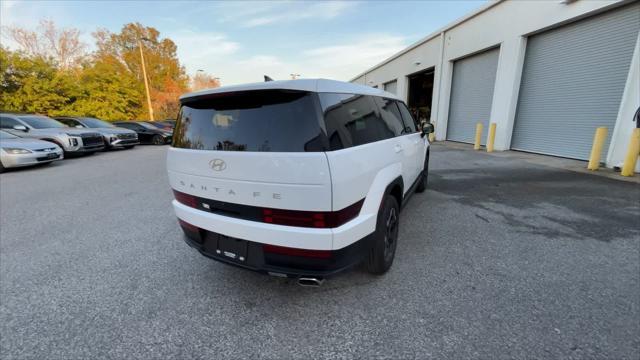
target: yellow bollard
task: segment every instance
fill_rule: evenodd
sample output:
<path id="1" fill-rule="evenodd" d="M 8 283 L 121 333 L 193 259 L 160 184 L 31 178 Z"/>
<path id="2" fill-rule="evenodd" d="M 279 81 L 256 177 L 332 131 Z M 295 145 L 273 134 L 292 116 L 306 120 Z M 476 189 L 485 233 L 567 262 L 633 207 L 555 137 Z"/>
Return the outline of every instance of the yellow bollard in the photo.
<path id="1" fill-rule="evenodd" d="M 607 130 L 606 126 L 597 128 L 595 133 L 591 152 L 588 164 L 588 170 L 598 170 L 600 165 L 600 159 L 605 140 L 606 140 Z"/>
<path id="2" fill-rule="evenodd" d="M 486 145 L 487 152 L 493 152 L 494 148 L 495 135 L 496 131 L 496 123 L 491 123 L 490 125 L 488 137 L 487 142 L 487 147 Z"/>
<path id="3" fill-rule="evenodd" d="M 480 122 L 478 122 L 476 126 L 476 132 L 475 137 L 474 150 L 479 150 L 481 145 L 481 137 L 483 130 L 483 124 Z"/>
<path id="4" fill-rule="evenodd" d="M 624 162 L 621 172 L 621 176 L 633 176 L 635 168 L 638 158 L 640 151 L 640 127 L 633 130 L 627 153 Z"/>

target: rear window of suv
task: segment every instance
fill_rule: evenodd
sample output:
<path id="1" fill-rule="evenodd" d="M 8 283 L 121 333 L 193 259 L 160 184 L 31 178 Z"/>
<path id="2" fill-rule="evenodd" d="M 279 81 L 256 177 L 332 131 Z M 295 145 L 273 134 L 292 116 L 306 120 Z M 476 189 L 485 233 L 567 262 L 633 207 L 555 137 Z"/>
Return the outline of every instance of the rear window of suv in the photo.
<path id="1" fill-rule="evenodd" d="M 326 151 L 328 147 L 325 132 L 321 129 L 315 94 L 301 91 L 275 90 L 261 90 L 235 93 L 227 93 L 205 98 L 197 98 L 183 102 L 174 133 L 173 146 L 179 148 L 207 150 L 274 152 L 303 152 Z"/>

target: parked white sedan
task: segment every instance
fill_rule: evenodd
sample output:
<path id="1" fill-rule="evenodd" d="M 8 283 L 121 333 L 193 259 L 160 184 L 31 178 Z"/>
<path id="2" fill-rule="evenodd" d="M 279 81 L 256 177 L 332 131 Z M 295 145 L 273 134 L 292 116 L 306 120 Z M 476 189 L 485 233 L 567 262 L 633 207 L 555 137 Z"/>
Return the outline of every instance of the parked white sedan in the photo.
<path id="1" fill-rule="evenodd" d="M 0 172 L 3 172 L 5 168 L 28 166 L 46 163 L 63 159 L 63 150 L 57 145 L 50 142 L 34 139 L 22 138 L 0 130 Z"/>

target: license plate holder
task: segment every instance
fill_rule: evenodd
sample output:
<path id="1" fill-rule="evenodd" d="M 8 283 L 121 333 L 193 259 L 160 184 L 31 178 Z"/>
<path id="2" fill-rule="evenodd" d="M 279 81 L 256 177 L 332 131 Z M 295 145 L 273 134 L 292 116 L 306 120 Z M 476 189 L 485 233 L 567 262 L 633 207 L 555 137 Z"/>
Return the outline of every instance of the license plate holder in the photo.
<path id="1" fill-rule="evenodd" d="M 228 237 L 223 235 L 219 235 L 218 237 L 216 249 L 216 254 L 220 255 L 230 260 L 235 261 L 241 263 L 245 263 L 247 258 L 248 246 L 248 242 L 244 240 Z"/>
<path id="2" fill-rule="evenodd" d="M 58 158 L 58 154 L 56 153 L 50 153 L 45 156 L 49 159 L 53 159 Z"/>

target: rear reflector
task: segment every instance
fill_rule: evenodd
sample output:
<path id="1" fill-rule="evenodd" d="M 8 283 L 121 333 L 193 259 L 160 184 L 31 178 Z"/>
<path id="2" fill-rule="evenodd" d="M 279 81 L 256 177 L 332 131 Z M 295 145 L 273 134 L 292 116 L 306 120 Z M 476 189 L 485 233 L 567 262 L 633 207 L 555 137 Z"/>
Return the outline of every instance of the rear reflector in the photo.
<path id="1" fill-rule="evenodd" d="M 313 250 L 293 248 L 264 244 L 263 246 L 263 250 L 265 253 L 269 253 L 282 255 L 313 258 L 318 258 L 327 259 L 332 257 L 332 251 L 328 250 Z"/>

